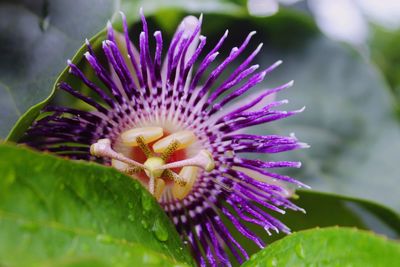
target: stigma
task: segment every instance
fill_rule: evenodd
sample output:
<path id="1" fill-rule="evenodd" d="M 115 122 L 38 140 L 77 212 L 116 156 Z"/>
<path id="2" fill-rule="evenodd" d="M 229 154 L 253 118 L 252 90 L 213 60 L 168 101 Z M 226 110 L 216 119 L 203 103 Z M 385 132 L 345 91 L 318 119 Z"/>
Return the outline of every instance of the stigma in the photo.
<path id="1" fill-rule="evenodd" d="M 119 136 L 123 145 L 132 149 L 137 152 L 129 156 L 113 149 L 109 139 L 101 139 L 91 145 L 90 150 L 91 154 L 98 157 L 103 157 L 111 159 L 111 166 L 124 173 L 134 178 L 138 178 L 140 173 L 144 173 L 146 178 L 145 183 L 149 191 L 155 198 L 160 199 L 166 189 L 170 190 L 174 198 L 181 200 L 189 194 L 194 186 L 198 177 L 199 169 L 209 172 L 215 168 L 215 163 L 212 154 L 207 150 L 200 148 L 195 156 L 173 161 L 171 161 L 175 152 L 181 150 L 183 151 L 196 142 L 196 135 L 191 131 L 185 130 L 167 134 L 162 127 L 142 127 L 140 128 L 133 128 L 125 131 Z M 145 160 L 140 160 L 139 151 L 145 156 Z"/>

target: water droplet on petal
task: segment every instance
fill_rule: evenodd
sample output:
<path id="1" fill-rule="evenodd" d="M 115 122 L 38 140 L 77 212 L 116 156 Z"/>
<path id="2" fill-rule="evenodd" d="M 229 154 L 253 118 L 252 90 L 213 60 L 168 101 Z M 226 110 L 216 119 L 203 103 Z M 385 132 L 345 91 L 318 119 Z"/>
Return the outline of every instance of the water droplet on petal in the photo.
<path id="1" fill-rule="evenodd" d="M 65 185 L 66 184 L 62 183 L 59 185 L 59 188 L 62 192 L 65 188 Z"/>
<path id="2" fill-rule="evenodd" d="M 146 229 L 148 228 L 148 222 L 146 220 L 142 219 L 141 222 L 142 226 Z"/>
<path id="3" fill-rule="evenodd" d="M 3 183 L 4 182 L 9 185 L 10 185 L 15 182 L 16 176 L 15 170 L 13 169 L 9 169 L 5 174 L 2 179 L 3 179 Z"/>
<path id="4" fill-rule="evenodd" d="M 16 179 L 16 174 L 15 170 L 11 168 L 7 170 L 7 168 L 4 169 L 6 169 L 5 172 L 2 173 L 2 176 L 0 180 L 0 193 L 1 195 L 5 195 L 7 192 L 9 187 L 12 186 Z"/>
<path id="5" fill-rule="evenodd" d="M 148 265 L 158 265 L 160 262 L 160 258 L 156 257 L 154 257 L 154 256 L 147 253 L 144 253 L 143 256 L 143 260 L 142 258 L 143 263 L 147 266 Z"/>
<path id="6" fill-rule="evenodd" d="M 161 241 L 165 241 L 168 240 L 168 233 L 166 229 L 159 219 L 156 219 L 153 225 L 152 231 L 153 231 L 157 239 Z"/>
<path id="7" fill-rule="evenodd" d="M 268 260 L 270 261 L 267 262 L 267 266 L 269 267 L 273 267 L 278 266 L 278 260 L 274 257 Z"/>
<path id="8" fill-rule="evenodd" d="M 40 227 L 39 224 L 38 224 L 34 222 L 28 221 L 24 221 L 20 223 L 20 226 L 22 230 L 33 233 L 38 231 Z"/>
<path id="9" fill-rule="evenodd" d="M 250 260 L 256 260 L 258 257 L 258 253 L 254 253 L 256 254 L 251 255 Z"/>
<path id="10" fill-rule="evenodd" d="M 40 164 L 36 164 L 33 168 L 33 171 L 36 172 L 41 172 L 43 170 L 44 166 Z"/>
<path id="11" fill-rule="evenodd" d="M 102 243 L 111 243 L 113 239 L 112 238 L 111 236 L 104 234 L 100 234 L 96 236 L 96 240 Z"/>
<path id="12" fill-rule="evenodd" d="M 296 255 L 302 259 L 306 258 L 305 257 L 304 249 L 303 248 L 301 244 L 300 243 L 296 245 L 295 249 Z"/>
<path id="13" fill-rule="evenodd" d="M 81 246 L 81 250 L 85 252 L 86 252 L 90 251 L 90 247 L 87 243 L 83 243 Z"/>

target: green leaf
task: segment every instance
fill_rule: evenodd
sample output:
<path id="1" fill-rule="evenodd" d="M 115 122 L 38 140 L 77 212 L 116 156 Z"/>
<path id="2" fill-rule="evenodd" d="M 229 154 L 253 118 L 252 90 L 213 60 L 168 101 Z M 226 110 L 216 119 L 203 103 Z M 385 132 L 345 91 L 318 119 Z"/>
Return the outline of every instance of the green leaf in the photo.
<path id="1" fill-rule="evenodd" d="M 336 228 L 314 229 L 296 233 L 274 243 L 251 257 L 249 261 L 245 262 L 242 266 L 319 266 L 400 266 L 400 244 L 396 242 L 387 240 L 384 238 L 371 233 L 354 229 L 334 227 Z"/>
<path id="2" fill-rule="evenodd" d="M 346 227 L 355 227 L 360 229 L 369 230 L 386 236 L 395 239 L 400 238 L 400 215 L 388 208 L 370 201 L 325 193 L 312 191 L 297 191 L 298 198 L 293 200 L 296 205 L 304 209 L 307 213 L 295 212 L 289 210 L 284 214 L 270 213 L 289 227 L 294 232 L 317 227 L 341 226 Z M 263 229 L 249 224 L 248 227 L 255 233 L 264 240 L 266 244 L 270 244 L 280 239 L 285 238 L 286 235 L 282 233 L 268 236 Z M 250 255 L 255 253 L 260 250 L 256 245 L 239 234 L 234 237 L 246 248 Z"/>
<path id="3" fill-rule="evenodd" d="M 116 1 L 102 0 L 76 0 L 73 5 L 68 0 L 38 1 L 30 1 L 19 0 L 15 1 L 3 1 L 0 5 L 0 52 L 0 103 L 2 107 L 0 114 L 0 138 L 4 138 L 8 133 L 20 116 L 30 109 L 29 113 L 24 115 L 20 120 L 20 128 L 11 135 L 12 139 L 16 140 L 18 135 L 28 126 L 37 115 L 42 105 L 31 107 L 47 98 L 53 90 L 53 86 L 59 73 L 65 68 L 67 59 L 72 57 L 77 49 L 84 43 L 85 38 L 89 38 L 104 27 L 108 19 L 110 19 L 116 9 Z"/>
<path id="4" fill-rule="evenodd" d="M 337 225 L 342 226 L 349 226 L 372 231 L 382 234 L 392 238 L 400 238 L 400 217 L 398 213 L 386 207 L 368 200 L 359 199 L 343 196 L 313 191 L 298 191 L 298 199 L 293 201 L 295 204 L 305 209 L 307 213 L 303 214 L 298 212 L 289 212 L 284 215 L 280 215 L 280 219 L 288 225 L 295 231 L 317 227 L 324 227 Z"/>
<path id="5" fill-rule="evenodd" d="M 4 144 L 0 148 L 0 242 L 0 266 L 7 266 L 159 266 L 193 265 L 192 260 L 169 219 L 152 196 L 136 181 L 110 168 L 93 163 L 71 161 L 46 154 L 42 154 L 20 147 Z"/>

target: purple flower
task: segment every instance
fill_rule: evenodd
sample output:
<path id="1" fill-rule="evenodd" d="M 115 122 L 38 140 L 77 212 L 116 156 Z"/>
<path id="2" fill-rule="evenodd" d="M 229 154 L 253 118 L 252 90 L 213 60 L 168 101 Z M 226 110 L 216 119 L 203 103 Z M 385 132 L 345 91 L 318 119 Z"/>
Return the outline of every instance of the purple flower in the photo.
<path id="1" fill-rule="evenodd" d="M 275 93 L 291 86 L 291 82 L 275 88 L 252 92 L 252 88 L 263 80 L 265 76 L 279 65 L 280 61 L 258 72 L 259 65 L 249 65 L 260 50 L 261 44 L 244 59 L 232 73 L 222 80 L 221 75 L 233 61 L 242 55 L 255 32 L 250 33 L 239 47 L 234 47 L 216 68 L 211 66 L 227 36 L 227 30 L 210 52 L 204 51 L 206 37 L 200 35 L 202 17 L 187 16 L 179 26 L 167 50 L 163 52 L 163 41 L 161 31 L 154 32 L 155 53 L 150 52 L 150 39 L 146 19 L 141 12 L 143 30 L 139 37 L 139 50 L 129 40 L 126 19 L 122 13 L 124 34 L 114 31 L 109 23 L 107 40 L 102 43 L 103 56 L 109 64 L 105 67 L 88 42 L 85 57 L 97 76 L 98 81 L 92 81 L 72 62 L 68 61 L 70 73 L 79 78 L 88 89 L 85 94 L 74 89 L 70 85 L 62 81 L 58 87 L 91 106 L 91 111 L 59 106 L 49 106 L 44 109 L 46 116 L 36 121 L 24 136 L 23 141 L 33 147 L 76 159 L 96 160 L 106 165 L 110 165 L 140 181 L 156 198 L 174 223 L 181 236 L 190 243 L 193 254 L 200 265 L 230 265 L 225 248 L 229 249 L 239 262 L 248 259 L 248 254 L 226 226 L 226 221 L 230 221 L 238 233 L 253 241 L 260 247 L 265 247 L 262 239 L 246 227 L 245 223 L 251 223 L 262 227 L 270 235 L 272 231 L 289 233 L 289 229 L 270 214 L 277 212 L 283 214 L 285 209 L 302 210 L 287 199 L 291 196 L 290 183 L 301 188 L 306 185 L 290 177 L 275 173 L 270 169 L 286 167 L 300 167 L 300 162 L 274 161 L 246 158 L 247 153 L 264 154 L 275 153 L 307 147 L 292 135 L 288 137 L 275 135 L 254 135 L 245 132 L 247 128 L 288 117 L 303 111 L 281 111 L 274 109 L 288 101 L 273 101 Z M 251 94 L 242 99 L 245 92 Z M 162 53 L 165 59 L 162 63 Z"/>

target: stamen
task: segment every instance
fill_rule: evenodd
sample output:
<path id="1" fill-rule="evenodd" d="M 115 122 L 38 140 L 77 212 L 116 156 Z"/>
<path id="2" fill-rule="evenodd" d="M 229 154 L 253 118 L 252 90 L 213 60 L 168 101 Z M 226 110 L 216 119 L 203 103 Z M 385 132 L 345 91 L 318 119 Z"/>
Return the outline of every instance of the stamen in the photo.
<path id="1" fill-rule="evenodd" d="M 180 150 L 185 148 L 187 147 L 196 141 L 196 136 L 190 131 L 181 131 L 172 134 L 166 137 L 159 140 L 155 143 L 154 143 L 152 147 L 155 153 L 163 153 L 168 147 L 172 142 L 177 141 L 179 144 L 176 150 Z"/>
<path id="2" fill-rule="evenodd" d="M 164 169 L 163 175 L 164 175 L 175 183 L 180 185 L 183 186 L 184 186 L 188 183 L 184 179 L 174 172 L 168 169 L 166 169 L 165 171 Z"/>
<path id="3" fill-rule="evenodd" d="M 143 168 L 137 167 L 131 167 L 126 170 L 126 174 L 129 175 L 137 174 L 139 172 L 144 170 Z"/>
<path id="4" fill-rule="evenodd" d="M 174 162 L 166 164 L 160 167 L 160 169 L 167 169 L 183 167 L 188 166 L 196 166 L 201 168 L 207 171 L 212 171 L 215 167 L 215 163 L 211 153 L 209 151 L 205 150 L 201 150 L 197 155 L 191 158 L 184 160 Z"/>
<path id="5" fill-rule="evenodd" d="M 137 139 L 137 137 L 142 136 L 145 144 L 147 144 L 156 140 L 162 137 L 163 135 L 163 128 L 159 127 L 143 127 L 141 128 L 136 128 L 129 130 L 126 131 L 121 134 L 122 141 L 127 145 L 134 146 L 138 146 Z"/>
<path id="6" fill-rule="evenodd" d="M 196 180 L 198 173 L 198 169 L 197 167 L 189 166 L 185 166 L 187 167 L 183 167 L 179 174 L 179 178 L 180 177 L 186 181 L 186 184 L 184 185 L 177 183 L 174 184 L 172 188 L 172 193 L 174 197 L 180 200 L 181 200 L 186 197 L 191 190 Z"/>
<path id="7" fill-rule="evenodd" d="M 111 148 L 111 141 L 108 139 L 99 139 L 96 143 L 92 144 L 90 148 L 90 153 L 95 156 L 100 157 L 108 157 L 112 159 L 118 160 L 127 164 L 142 168 L 144 168 L 144 165 L 131 159 L 126 157 L 122 154 L 115 151 Z"/>
<path id="8" fill-rule="evenodd" d="M 191 131 L 181 131 L 170 135 L 156 142 L 153 146 L 153 150 L 157 153 L 163 153 L 159 157 L 154 155 L 148 144 L 163 135 L 163 129 L 159 127 L 145 127 L 143 128 L 137 128 L 126 131 L 121 136 L 124 143 L 139 147 L 148 159 L 142 164 L 124 156 L 124 155 L 113 150 L 109 139 L 101 139 L 96 143 L 91 146 L 91 154 L 96 156 L 109 157 L 112 159 L 112 166 L 126 174 L 131 175 L 144 170 L 149 179 L 148 184 L 149 191 L 155 198 L 159 199 L 162 195 L 166 185 L 164 179 L 169 179 L 173 181 L 172 192 L 173 196 L 178 199 L 184 199 L 191 190 L 196 180 L 198 173 L 198 167 L 208 171 L 214 170 L 215 164 L 212 155 L 208 150 L 201 150 L 197 155 L 191 158 L 166 164 L 165 161 L 177 150 L 185 148 L 197 140 L 195 136 Z M 178 175 L 170 168 L 182 168 Z"/>
<path id="9" fill-rule="evenodd" d="M 163 152 L 161 156 L 160 157 L 165 161 L 176 151 L 180 143 L 176 140 L 173 140 Z"/>
<path id="10" fill-rule="evenodd" d="M 148 145 L 146 144 L 144 139 L 142 135 L 141 135 L 136 138 L 136 141 L 139 147 L 145 155 L 147 159 L 153 156 L 153 154 Z"/>
<path id="11" fill-rule="evenodd" d="M 141 171 L 144 170 L 143 168 L 139 167 L 132 167 L 129 165 L 123 162 L 118 160 L 112 159 L 111 164 L 113 167 L 122 172 L 129 175 L 132 175 Z"/>

